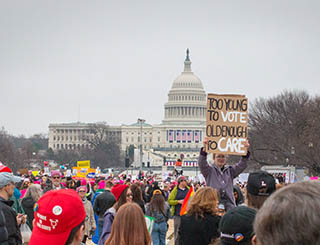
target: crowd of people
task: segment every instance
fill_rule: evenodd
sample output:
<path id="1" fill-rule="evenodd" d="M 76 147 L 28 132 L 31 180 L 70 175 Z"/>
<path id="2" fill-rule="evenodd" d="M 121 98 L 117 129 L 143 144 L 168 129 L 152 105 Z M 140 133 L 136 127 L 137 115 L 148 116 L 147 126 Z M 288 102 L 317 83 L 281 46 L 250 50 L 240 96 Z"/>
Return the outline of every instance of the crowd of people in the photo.
<path id="1" fill-rule="evenodd" d="M 227 166 L 227 156 L 222 154 L 213 155 L 214 164 L 208 164 L 205 147 L 201 149 L 199 160 L 200 169 L 205 179 L 205 183 L 193 182 L 183 175 L 171 181 L 158 182 L 155 176 L 143 176 L 133 180 L 131 176 L 108 176 L 91 179 L 77 179 L 66 177 L 58 170 L 51 171 L 50 175 L 31 176 L 15 176 L 8 167 L 0 166 L 0 245 L 28 244 L 32 245 L 45 244 L 86 244 L 89 238 L 97 245 L 162 245 L 166 244 L 169 219 L 173 219 L 174 237 L 174 244 L 178 245 L 238 244 L 276 245 L 289 244 L 320 244 L 320 232 L 317 227 L 320 223 L 319 211 L 320 199 L 320 181 L 310 181 L 291 184 L 278 190 L 275 178 L 267 172 L 259 171 L 250 173 L 246 183 L 234 184 L 234 180 L 247 166 L 247 162 L 250 156 L 249 145 L 247 141 L 247 154 L 236 164 Z"/>

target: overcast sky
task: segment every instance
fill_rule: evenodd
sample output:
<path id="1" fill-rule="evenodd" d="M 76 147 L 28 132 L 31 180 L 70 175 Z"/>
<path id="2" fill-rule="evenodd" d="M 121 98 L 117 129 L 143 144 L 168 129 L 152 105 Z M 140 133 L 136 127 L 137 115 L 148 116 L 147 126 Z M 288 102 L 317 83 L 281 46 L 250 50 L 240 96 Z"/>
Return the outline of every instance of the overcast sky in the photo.
<path id="1" fill-rule="evenodd" d="M 30 136 L 35 133 L 48 133 L 48 123 L 75 122 L 79 120 L 83 122 L 105 121 L 111 125 L 131 124 L 143 117 L 149 124 L 160 124 L 164 114 L 164 104 L 167 100 L 167 95 L 175 78 L 182 72 L 186 49 L 189 48 L 193 71 L 201 79 L 207 93 L 233 93 L 246 94 L 250 101 L 260 97 L 269 97 L 277 95 L 285 89 L 294 89 L 305 90 L 313 95 L 320 93 L 320 1 L 295 0 L 241 1 L 212 0 L 202 1 L 140 1 L 92 0 L 88 1 L 70 0 L 27 0 L 1 0 L 0 17 L 0 123 L 10 134 Z"/>

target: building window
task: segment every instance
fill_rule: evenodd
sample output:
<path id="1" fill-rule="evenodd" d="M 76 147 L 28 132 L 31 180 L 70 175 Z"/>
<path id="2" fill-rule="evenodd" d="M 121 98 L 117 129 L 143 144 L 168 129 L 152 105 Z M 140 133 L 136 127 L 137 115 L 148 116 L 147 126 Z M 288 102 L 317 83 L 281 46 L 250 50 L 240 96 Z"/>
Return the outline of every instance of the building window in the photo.
<path id="1" fill-rule="evenodd" d="M 126 137 L 126 142 L 128 142 L 128 137 Z"/>
<path id="2" fill-rule="evenodd" d="M 144 142 L 147 142 L 147 140 L 148 139 L 144 138 Z"/>
<path id="3" fill-rule="evenodd" d="M 57 140 L 60 141 L 60 137 L 58 136 L 57 135 Z"/>
<path id="4" fill-rule="evenodd" d="M 150 136 L 150 144 L 152 142 L 152 138 Z"/>
<path id="5" fill-rule="evenodd" d="M 158 137 L 158 142 L 160 142 L 160 137 Z"/>
<path id="6" fill-rule="evenodd" d="M 54 142 L 56 139 L 55 135 L 53 138 Z"/>

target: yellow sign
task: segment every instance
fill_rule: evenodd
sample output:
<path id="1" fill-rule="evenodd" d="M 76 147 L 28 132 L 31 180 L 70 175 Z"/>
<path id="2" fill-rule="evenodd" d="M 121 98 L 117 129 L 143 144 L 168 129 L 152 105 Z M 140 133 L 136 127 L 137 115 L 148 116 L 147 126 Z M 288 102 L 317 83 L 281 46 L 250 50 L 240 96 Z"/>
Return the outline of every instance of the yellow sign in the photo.
<path id="1" fill-rule="evenodd" d="M 39 173 L 39 171 L 32 171 L 32 175 L 36 177 Z"/>
<path id="2" fill-rule="evenodd" d="M 90 160 L 85 160 L 87 161 L 77 161 L 77 167 L 82 168 L 90 168 Z"/>
<path id="3" fill-rule="evenodd" d="M 73 175 L 77 176 L 75 177 L 87 178 L 87 175 L 90 173 L 94 173 L 95 175 L 96 169 L 89 168 L 73 167 Z"/>

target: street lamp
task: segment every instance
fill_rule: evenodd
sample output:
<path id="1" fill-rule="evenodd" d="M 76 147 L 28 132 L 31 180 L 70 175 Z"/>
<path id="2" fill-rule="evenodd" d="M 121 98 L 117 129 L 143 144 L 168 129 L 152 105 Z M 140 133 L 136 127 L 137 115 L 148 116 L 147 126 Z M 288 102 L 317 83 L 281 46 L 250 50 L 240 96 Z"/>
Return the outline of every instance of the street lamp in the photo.
<path id="1" fill-rule="evenodd" d="M 138 122 L 140 125 L 140 162 L 141 160 L 140 165 L 140 171 L 142 171 L 142 161 L 143 161 L 142 159 L 143 155 L 142 148 L 143 150 L 142 143 L 142 127 L 144 122 L 145 124 L 145 120 L 143 119 L 138 118 Z"/>

